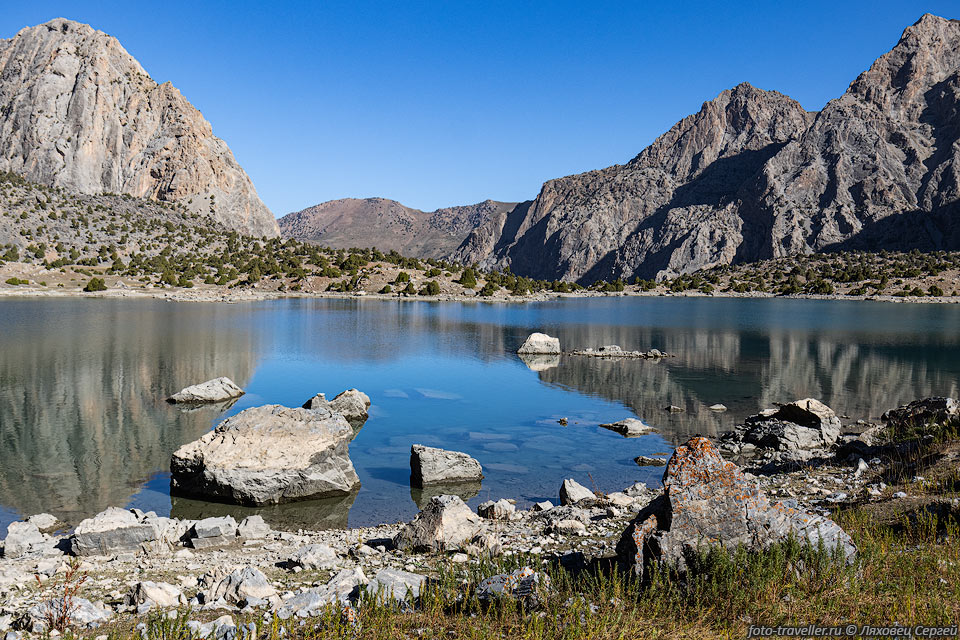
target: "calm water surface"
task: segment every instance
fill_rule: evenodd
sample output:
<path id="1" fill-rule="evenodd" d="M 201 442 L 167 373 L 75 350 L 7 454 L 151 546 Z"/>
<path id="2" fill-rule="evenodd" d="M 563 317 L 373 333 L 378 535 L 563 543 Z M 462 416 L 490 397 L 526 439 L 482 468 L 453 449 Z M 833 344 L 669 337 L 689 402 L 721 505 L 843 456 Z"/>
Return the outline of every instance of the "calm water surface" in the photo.
<path id="1" fill-rule="evenodd" d="M 813 395 L 851 418 L 874 417 L 897 404 L 928 395 L 957 395 L 960 376 L 960 306 L 764 299 L 653 298 L 599 298 L 515 305 L 354 300 L 290 300 L 231 305 L 84 299 L 0 300 L 0 535 L 12 519 L 47 510 L 72 523 L 110 506 L 132 506 L 181 517 L 250 513 L 254 510 L 169 497 L 170 453 L 246 407 L 270 403 L 298 406 L 319 391 L 331 396 L 353 386 L 372 398 L 371 417 L 349 447 L 363 488 L 346 498 L 298 503 L 258 511 L 277 525 L 301 527 L 356 526 L 410 518 L 426 496 L 409 488 L 409 448 L 412 442 L 464 451 L 480 460 L 486 472 L 481 486 L 458 488 L 470 504 L 508 496 L 524 503 L 554 497 L 564 476 L 604 491 L 618 490 L 637 480 L 657 484 L 659 471 L 633 465 L 634 456 L 669 451 L 674 444 L 693 434 L 716 435 L 744 417 L 775 403 Z M 604 361 L 571 356 L 526 364 L 513 353 L 532 330 L 557 335 L 567 349 L 616 344 L 626 349 L 658 348 L 678 356 L 664 361 Z M 166 404 L 163 398 L 185 386 L 221 375 L 230 376 L 248 391 L 234 406 L 185 409 Z M 659 429 L 659 434 L 629 440 L 596 425 L 636 415 Z M 731 409 L 720 415 L 706 409 L 719 401 Z M 687 409 L 679 415 L 662 411 L 671 403 Z"/>

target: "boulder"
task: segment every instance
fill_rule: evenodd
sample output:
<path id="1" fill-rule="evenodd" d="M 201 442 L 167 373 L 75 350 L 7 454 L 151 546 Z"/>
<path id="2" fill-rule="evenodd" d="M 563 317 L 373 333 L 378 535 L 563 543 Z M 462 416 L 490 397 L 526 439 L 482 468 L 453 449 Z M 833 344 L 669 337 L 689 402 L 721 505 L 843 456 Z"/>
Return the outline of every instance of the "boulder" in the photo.
<path id="1" fill-rule="evenodd" d="M 503 520 L 509 519 L 516 511 L 516 506 L 505 499 L 501 499 L 497 501 L 486 501 L 477 506 L 477 514 L 486 519 Z"/>
<path id="2" fill-rule="evenodd" d="M 309 544 L 299 549 L 290 556 L 287 560 L 288 566 L 298 566 L 304 569 L 329 569 L 334 567 L 337 562 L 337 554 L 332 548 L 324 544 Z"/>
<path id="3" fill-rule="evenodd" d="M 262 516 L 258 515 L 251 515 L 243 519 L 237 528 L 237 535 L 243 538 L 250 539 L 260 539 L 272 534 L 272 529 L 264 520 Z"/>
<path id="4" fill-rule="evenodd" d="M 432 484 L 443 484 L 461 482 L 475 482 L 483 478 L 481 465 L 477 460 L 462 452 L 451 451 L 415 444 L 411 448 L 410 462 L 411 468 L 411 485 L 421 487 Z"/>
<path id="5" fill-rule="evenodd" d="M 559 339 L 542 333 L 531 333 L 528 337 L 517 351 L 518 354 L 561 354 L 560 342 Z"/>
<path id="6" fill-rule="evenodd" d="M 53 515 L 46 513 L 41 513 L 30 516 L 26 520 L 26 522 L 33 524 L 41 531 L 49 531 L 55 529 L 59 522 L 59 520 Z"/>
<path id="7" fill-rule="evenodd" d="M 324 393 L 318 393 L 303 404 L 302 408 L 310 410 L 317 409 L 324 407 L 328 407 L 329 404 Z"/>
<path id="8" fill-rule="evenodd" d="M 617 547 L 618 555 L 640 575 L 651 562 L 665 562 L 684 571 L 688 554 L 706 546 L 718 544 L 731 550 L 741 543 L 751 550 L 761 549 L 794 535 L 815 545 L 822 541 L 826 549 L 831 551 L 838 547 L 850 562 L 857 551 L 850 537 L 837 525 L 827 518 L 802 511 L 782 503 L 772 503 L 759 488 L 757 483 L 747 478 L 734 463 L 724 460 L 708 438 L 696 437 L 676 449 L 663 476 L 663 492 L 642 510 L 622 535 Z"/>
<path id="9" fill-rule="evenodd" d="M 312 410 L 266 405 L 245 410 L 219 424 L 215 430 L 175 451 L 171 461 L 171 493 L 249 505 L 275 504 L 310 498 L 347 495 L 360 484 L 349 456 L 348 445 L 354 433 L 346 419 L 328 408 Z"/>
<path id="10" fill-rule="evenodd" d="M 232 537 L 237 535 L 237 524 L 235 520 L 232 516 L 222 516 L 205 518 L 194 523 L 190 530 L 189 534 L 191 538 L 201 538 Z"/>
<path id="11" fill-rule="evenodd" d="M 135 584 L 124 600 L 126 605 L 137 606 L 145 604 L 151 604 L 158 607 L 176 607 L 182 604 L 186 604 L 186 599 L 181 590 L 177 587 L 171 584 L 163 582 L 143 581 Z"/>
<path id="12" fill-rule="evenodd" d="M 275 610 L 278 618 L 287 619 L 292 616 L 307 617 L 319 615 L 326 606 L 333 604 L 348 606 L 357 600 L 360 594 L 360 588 L 369 582 L 360 567 L 355 567 L 342 570 L 325 585 L 321 587 L 304 590 L 285 600 Z"/>
<path id="13" fill-rule="evenodd" d="M 245 567 L 236 570 L 216 582 L 205 595 L 205 601 L 213 602 L 222 599 L 228 603 L 242 605 L 249 600 L 265 600 L 277 595 L 276 590 L 267 580 L 263 573 L 254 567 Z"/>
<path id="14" fill-rule="evenodd" d="M 335 412 L 344 416 L 353 429 L 360 429 L 369 417 L 368 411 L 371 405 L 370 398 L 365 393 L 353 388 L 342 392 L 336 396 L 330 403 L 330 408 Z"/>
<path id="15" fill-rule="evenodd" d="M 648 434 L 652 431 L 652 428 L 641 420 L 634 418 L 628 418 L 612 423 L 599 424 L 600 427 L 614 431 L 626 437 L 635 437 Z"/>
<path id="16" fill-rule="evenodd" d="M 41 555 L 51 546 L 48 537 L 43 534 L 35 524 L 28 522 L 13 522 L 8 525 L 7 535 L 3 542 L 3 557 L 9 559 L 16 559 L 30 556 Z"/>
<path id="17" fill-rule="evenodd" d="M 571 505 L 579 503 L 583 501 L 592 501 L 596 500 L 595 493 L 570 478 L 564 480 L 559 492 L 560 501 L 562 505 Z"/>
<path id="18" fill-rule="evenodd" d="M 427 578 L 422 575 L 391 568 L 385 568 L 378 571 L 374 578 L 370 581 L 366 588 L 366 592 L 372 596 L 380 598 L 385 602 L 392 600 L 403 605 L 412 606 L 419 597 L 422 587 L 426 584 Z"/>
<path id="19" fill-rule="evenodd" d="M 667 458 L 646 456 L 641 455 L 634 458 L 634 462 L 639 466 L 665 466 L 667 463 Z"/>
<path id="20" fill-rule="evenodd" d="M 113 616 L 112 612 L 108 609 L 101 608 L 84 598 L 74 597 L 67 600 L 61 597 L 48 600 L 29 608 L 21 621 L 20 626 L 35 633 L 43 633 L 49 630 L 48 626 L 51 619 L 56 619 L 63 615 L 67 617 L 69 626 L 87 628 L 94 628 L 107 621 Z"/>
<path id="21" fill-rule="evenodd" d="M 417 514 L 413 521 L 405 526 L 394 538 L 395 545 L 402 550 L 425 551 L 453 551 L 458 550 L 475 536 L 482 531 L 482 520 L 458 496 L 444 495 L 432 498 L 429 504 Z"/>
<path id="22" fill-rule="evenodd" d="M 109 555 L 126 552 L 137 552 L 143 543 L 157 540 L 157 528 L 148 523 L 142 522 L 132 511 L 111 507 L 91 518 L 81 521 L 70 538 L 70 550 L 76 556 Z"/>
<path id="23" fill-rule="evenodd" d="M 737 454 L 749 454 L 757 450 L 784 453 L 791 459 L 803 460 L 812 456 L 811 452 L 830 447 L 836 444 L 840 435 L 841 423 L 833 410 L 818 400 L 809 398 L 785 404 L 775 409 L 768 409 L 747 418 L 744 423 L 722 437 L 721 447 L 725 450 Z"/>
<path id="24" fill-rule="evenodd" d="M 209 403 L 220 402 L 241 396 L 245 393 L 240 387 L 227 377 L 220 377 L 205 382 L 187 387 L 169 397 L 167 402 L 176 403 Z"/>
<path id="25" fill-rule="evenodd" d="M 882 420 L 892 426 L 902 426 L 921 425 L 936 422 L 942 422 L 960 416 L 960 406 L 955 399 L 948 397 L 931 397 L 912 402 L 886 412 L 881 416 Z"/>
<path id="26" fill-rule="evenodd" d="M 525 567 L 510 573 L 493 575 L 484 579 L 477 585 L 476 594 L 478 599 L 482 601 L 488 601 L 500 598 L 508 598 L 520 600 L 536 600 L 540 595 L 538 591 L 548 588 L 550 583 L 548 576 L 536 571 L 529 567 Z"/>

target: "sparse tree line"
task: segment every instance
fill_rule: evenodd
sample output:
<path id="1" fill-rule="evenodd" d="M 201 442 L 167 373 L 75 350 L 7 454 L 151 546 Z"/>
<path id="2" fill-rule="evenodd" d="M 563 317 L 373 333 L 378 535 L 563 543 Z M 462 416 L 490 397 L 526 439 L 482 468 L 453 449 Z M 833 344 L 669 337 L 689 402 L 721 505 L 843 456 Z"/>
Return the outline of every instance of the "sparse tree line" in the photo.
<path id="1" fill-rule="evenodd" d="M 860 253 L 819 254 L 788 257 L 745 265 L 721 266 L 658 281 L 643 278 L 599 280 L 586 287 L 578 283 L 533 279 L 511 273 L 509 269 L 488 271 L 443 260 L 412 258 L 374 248 L 333 249 L 293 240 L 255 238 L 223 229 L 219 224 L 176 203 L 163 203 L 110 193 L 87 197 L 31 183 L 16 174 L 0 172 L 0 220 L 23 239 L 19 244 L 9 242 L 0 248 L 0 262 L 26 262 L 91 278 L 78 285 L 94 292 L 105 286 L 104 275 L 133 279 L 145 286 L 191 287 L 201 284 L 236 288 L 262 286 L 282 291 L 301 291 L 310 278 L 325 279 L 318 284 L 328 292 L 364 292 L 375 276 L 389 276 L 387 269 L 398 273 L 376 291 L 403 296 L 434 296 L 443 292 L 490 297 L 502 291 L 516 297 L 543 292 L 568 293 L 586 290 L 609 293 L 636 291 L 668 293 L 698 292 L 703 293 L 833 294 L 864 295 L 929 296 L 957 295 L 955 284 L 938 275 L 960 269 L 960 252 Z M 6 284 L 28 284 L 26 280 L 11 278 Z"/>

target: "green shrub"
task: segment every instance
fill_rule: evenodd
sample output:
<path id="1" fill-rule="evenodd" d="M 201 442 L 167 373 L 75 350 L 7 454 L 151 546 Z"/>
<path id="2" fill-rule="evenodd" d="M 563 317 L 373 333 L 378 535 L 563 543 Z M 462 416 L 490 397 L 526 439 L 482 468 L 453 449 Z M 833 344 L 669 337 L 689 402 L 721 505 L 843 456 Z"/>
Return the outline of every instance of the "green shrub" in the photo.
<path id="1" fill-rule="evenodd" d="M 440 288 L 439 284 L 435 281 L 431 280 L 424 285 L 419 292 L 419 295 L 440 295 Z"/>
<path id="2" fill-rule="evenodd" d="M 88 282 L 83 289 L 84 292 L 90 292 L 105 291 L 107 288 L 104 279 L 96 277 L 92 277 Z"/>

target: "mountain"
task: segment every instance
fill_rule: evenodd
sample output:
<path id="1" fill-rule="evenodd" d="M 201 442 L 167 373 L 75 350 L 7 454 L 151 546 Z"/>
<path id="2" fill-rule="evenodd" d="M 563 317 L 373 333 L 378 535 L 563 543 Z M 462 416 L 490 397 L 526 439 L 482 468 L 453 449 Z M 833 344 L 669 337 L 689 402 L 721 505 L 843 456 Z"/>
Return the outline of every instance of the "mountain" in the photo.
<path id="1" fill-rule="evenodd" d="M 276 237 L 279 233 L 275 218 L 259 198 L 250 179 L 237 162 L 225 142 L 213 135 L 210 123 L 169 83 L 157 84 L 115 38 L 83 24 L 59 18 L 42 25 L 26 28 L 10 39 L 0 40 L 0 171 L 11 171 L 37 183 L 86 194 L 112 192 L 183 204 L 193 212 L 209 215 L 229 228 L 253 235 Z"/>
<path id="2" fill-rule="evenodd" d="M 960 225 L 957 217 L 960 162 L 960 22 L 927 14 L 905 31 L 897 45 L 859 76 L 841 97 L 828 103 L 820 113 L 810 113 L 785 95 L 742 84 L 724 92 L 665 133 L 627 164 L 548 181 L 527 210 L 493 218 L 473 231 L 451 257 L 487 268 L 510 268 L 516 273 L 546 279 L 560 278 L 588 283 L 600 279 L 670 276 L 720 264 L 739 263 L 794 254 L 846 249 L 960 249 Z"/>
<path id="3" fill-rule="evenodd" d="M 380 198 L 344 199 L 325 202 L 282 217 L 279 222 L 282 236 L 334 248 L 375 247 L 383 251 L 394 250 L 405 255 L 426 258 L 442 258 L 453 252 L 473 229 L 517 207 L 516 203 L 506 203 L 489 200 L 473 205 L 444 208 L 429 212 L 410 208 L 392 200 Z"/>

